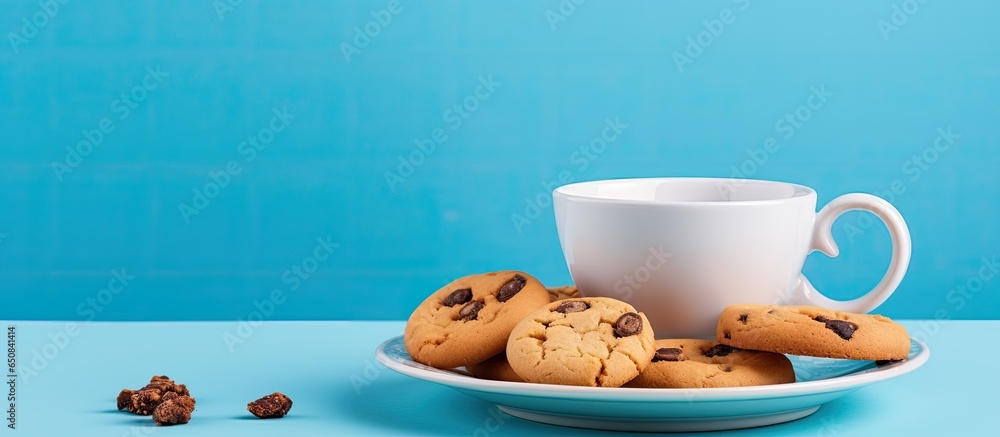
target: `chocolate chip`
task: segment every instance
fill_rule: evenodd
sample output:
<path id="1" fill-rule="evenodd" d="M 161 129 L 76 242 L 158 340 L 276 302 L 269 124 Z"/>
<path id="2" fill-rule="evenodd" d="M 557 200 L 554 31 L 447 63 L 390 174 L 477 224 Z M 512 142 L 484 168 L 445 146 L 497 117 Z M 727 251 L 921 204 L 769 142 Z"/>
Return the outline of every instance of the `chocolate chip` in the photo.
<path id="1" fill-rule="evenodd" d="M 447 296 L 443 303 L 446 306 L 453 306 L 458 304 L 462 304 L 466 303 L 471 300 L 472 296 L 472 292 L 470 288 L 462 288 L 454 291 Z"/>
<path id="2" fill-rule="evenodd" d="M 850 340 L 858 327 L 854 324 L 849 322 L 838 320 L 833 320 L 826 322 L 826 326 L 830 329 L 837 333 L 840 337 L 846 340 Z"/>
<path id="3" fill-rule="evenodd" d="M 571 313 L 580 312 L 587 310 L 590 306 L 586 302 L 578 301 L 568 301 L 561 304 L 557 307 L 555 311 L 561 313 L 567 314 Z"/>
<path id="4" fill-rule="evenodd" d="M 747 325 L 748 314 L 741 314 L 739 318 L 739 320 L 742 324 Z"/>
<path id="5" fill-rule="evenodd" d="M 501 302 L 505 302 L 521 291 L 526 284 L 526 278 L 520 275 L 516 275 L 515 277 L 507 282 L 502 286 L 501 286 L 496 295 L 497 300 Z"/>
<path id="6" fill-rule="evenodd" d="M 614 332 L 617 337 L 625 337 L 635 335 L 642 331 L 642 318 L 636 313 L 630 312 L 622 315 L 616 322 L 614 326 Z"/>
<path id="7" fill-rule="evenodd" d="M 813 319 L 815 320 L 824 323 L 826 328 L 833 331 L 844 340 L 850 340 L 857 329 L 857 325 L 846 321 L 829 319 L 822 316 L 818 316 Z"/>
<path id="8" fill-rule="evenodd" d="M 906 360 L 877 360 L 875 363 L 877 367 L 883 367 L 888 365 L 898 363 Z"/>
<path id="9" fill-rule="evenodd" d="M 478 312 L 485 306 L 483 302 L 478 301 L 474 301 L 468 303 L 460 309 L 459 315 L 462 320 L 476 320 L 478 316 Z"/>
<path id="10" fill-rule="evenodd" d="M 686 357 L 682 355 L 681 349 L 677 348 L 661 348 L 656 350 L 652 362 L 665 361 L 675 362 L 680 361 L 686 360 Z"/>
<path id="11" fill-rule="evenodd" d="M 727 345 L 717 344 L 704 353 L 708 357 L 722 356 L 726 356 L 738 349 Z"/>
<path id="12" fill-rule="evenodd" d="M 724 330 L 724 338 L 727 339 L 731 339 L 731 335 L 730 331 L 726 330 L 725 332 Z"/>

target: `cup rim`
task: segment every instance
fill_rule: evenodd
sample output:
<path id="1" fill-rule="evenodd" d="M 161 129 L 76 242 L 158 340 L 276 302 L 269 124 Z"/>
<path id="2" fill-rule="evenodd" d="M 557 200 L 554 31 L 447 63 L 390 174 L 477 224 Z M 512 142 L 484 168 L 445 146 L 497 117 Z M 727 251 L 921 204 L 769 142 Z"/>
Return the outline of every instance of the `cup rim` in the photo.
<path id="1" fill-rule="evenodd" d="M 816 197 L 816 191 L 808 186 L 788 182 L 771 180 L 740 178 L 692 177 L 639 177 L 637 178 L 622 178 L 604 179 L 571 183 L 556 187 L 553 191 L 553 197 L 559 196 L 574 200 L 588 202 L 643 206 L 735 206 L 781 204 L 798 199 Z M 750 200 L 734 200 L 730 201 L 710 200 L 705 201 L 677 200 L 659 201 L 615 198 L 571 192 L 574 188 L 591 185 L 598 185 L 624 181 L 640 182 L 651 181 L 687 181 L 724 183 L 729 182 L 749 183 L 778 186 L 791 186 L 796 190 L 792 195 L 787 197 Z"/>

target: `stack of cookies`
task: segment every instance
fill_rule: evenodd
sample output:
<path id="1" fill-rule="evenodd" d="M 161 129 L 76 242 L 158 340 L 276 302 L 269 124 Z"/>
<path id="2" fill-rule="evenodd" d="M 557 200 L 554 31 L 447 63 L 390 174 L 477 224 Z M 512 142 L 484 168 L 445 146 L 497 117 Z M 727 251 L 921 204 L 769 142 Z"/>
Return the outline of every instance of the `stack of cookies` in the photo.
<path id="1" fill-rule="evenodd" d="M 726 308 L 720 317 L 716 341 L 689 339 L 657 339 L 645 315 L 626 303 L 610 298 L 581 298 L 574 286 L 547 288 L 531 275 L 518 271 L 504 271 L 461 277 L 432 294 L 411 314 L 403 334 L 407 352 L 416 361 L 436 368 L 463 367 L 476 377 L 504 381 L 604 387 L 693 388 L 749 386 L 796 382 L 792 364 L 784 354 L 865 360 L 905 360 L 909 350 L 909 338 L 904 327 L 882 316 L 844 313 L 820 308 L 761 305 L 737 305 Z"/>

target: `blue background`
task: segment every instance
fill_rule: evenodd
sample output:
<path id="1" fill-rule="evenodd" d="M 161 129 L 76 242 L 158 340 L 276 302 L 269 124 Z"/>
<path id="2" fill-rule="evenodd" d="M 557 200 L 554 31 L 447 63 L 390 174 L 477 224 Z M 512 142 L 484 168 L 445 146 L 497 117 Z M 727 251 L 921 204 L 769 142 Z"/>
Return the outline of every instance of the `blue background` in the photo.
<path id="1" fill-rule="evenodd" d="M 915 245 L 909 275 L 880 312 L 902 318 L 999 318 L 998 281 L 977 279 L 983 262 L 998 253 L 1000 55 L 997 1 L 929 2 L 894 17 L 894 1 L 590 2 L 571 8 L 556 2 L 404 2 L 385 27 L 369 23 L 388 2 L 252 1 L 217 10 L 221 2 L 68 2 L 49 15 L 43 1 L 0 2 L 0 278 L 2 319 L 192 320 L 248 318 L 261 305 L 268 319 L 402 319 L 430 292 L 457 276 L 495 269 L 524 269 L 552 286 L 570 281 L 558 244 L 548 193 L 562 171 L 573 181 L 642 176 L 732 176 L 736 167 L 749 177 L 793 181 L 817 188 L 821 204 L 847 192 L 883 193 L 897 180 L 905 192 L 891 199 L 908 221 Z M 889 262 L 889 237 L 880 223 L 865 229 L 865 214 L 852 213 L 836 224 L 841 257 L 810 256 L 805 271 L 818 288 L 838 299 L 855 296 L 875 285 Z M 53 170 L 106 116 L 115 128 L 70 173 Z M 295 116 L 251 162 L 240 143 L 269 125 L 275 109 Z M 232 160 L 240 170 L 195 216 L 180 211 Z M 791 134 L 777 121 L 802 109 L 815 87 L 834 93 Z M 599 152 L 590 147 L 610 118 L 628 126 Z M 308 264 L 318 239 L 327 237 L 338 245 L 326 261 Z M 379 33 L 348 57 L 343 50 L 366 25 Z M 136 277 L 118 294 L 104 292 L 114 270 Z M 295 289 L 285 270 L 304 263 L 317 269 Z M 747 159 L 770 137 L 781 146 L 760 165 Z M 938 129 L 962 135 L 944 151 L 931 153 Z M 437 130 L 448 138 L 426 155 L 415 144 Z M 136 89 L 156 66 L 167 74 L 150 89 Z M 118 98 L 136 92 L 143 97 L 125 117 Z M 464 103 L 476 105 L 458 127 L 450 107 Z M 412 156 L 415 164 L 402 181 L 386 178 Z M 476 99 L 477 85 L 490 77 L 501 85 Z M 286 297 L 272 309 L 263 303 L 278 288 Z M 921 168 L 911 160 L 926 153 L 934 159 Z M 974 287 L 963 295 L 953 289 L 966 283 Z M 728 24 L 713 23 L 728 8 Z M 515 213 L 529 220 L 516 226 Z"/>

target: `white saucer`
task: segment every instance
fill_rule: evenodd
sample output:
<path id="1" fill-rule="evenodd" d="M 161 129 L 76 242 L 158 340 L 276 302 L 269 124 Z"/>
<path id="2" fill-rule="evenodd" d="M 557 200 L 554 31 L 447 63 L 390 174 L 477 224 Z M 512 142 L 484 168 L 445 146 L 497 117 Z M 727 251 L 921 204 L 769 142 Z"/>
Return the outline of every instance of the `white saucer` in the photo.
<path id="1" fill-rule="evenodd" d="M 477 379 L 460 369 L 442 370 L 414 362 L 406 351 L 401 335 L 385 341 L 376 350 L 376 358 L 388 368 L 411 377 L 444 385 L 466 394 L 495 404 L 503 411 L 513 416 L 542 423 L 574 427 L 626 431 L 702 431 L 744 428 L 774 424 L 798 419 L 812 414 L 823 404 L 851 393 L 867 385 L 905 374 L 918 368 L 928 360 L 931 352 L 924 343 L 911 338 L 911 348 L 908 360 L 877 366 L 873 361 L 858 361 L 789 356 L 795 369 L 798 383 L 750 387 L 694 389 L 653 389 L 585 387 L 505 382 Z"/>

